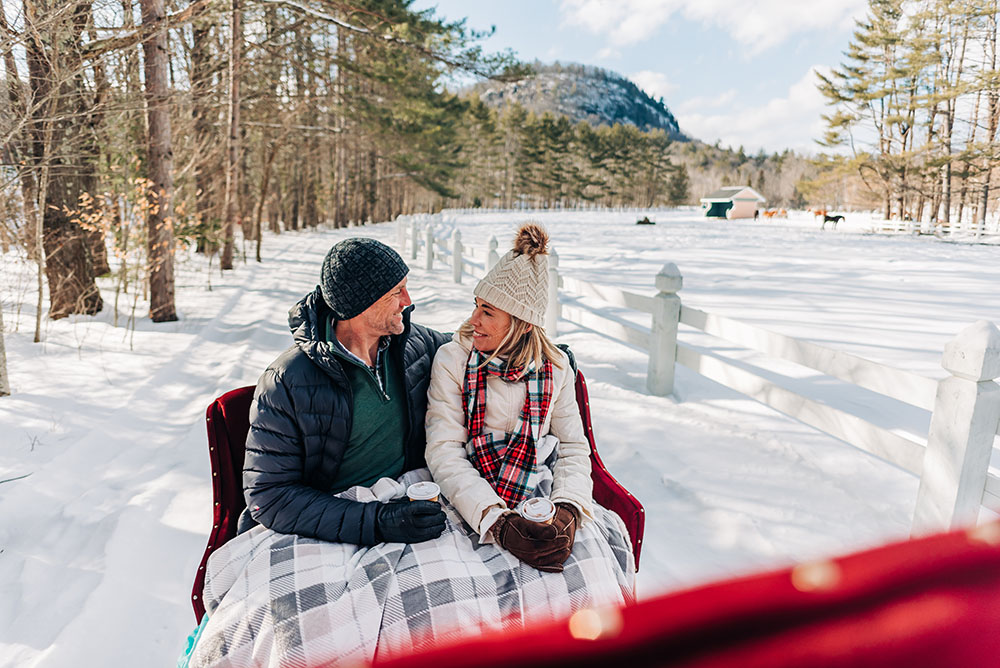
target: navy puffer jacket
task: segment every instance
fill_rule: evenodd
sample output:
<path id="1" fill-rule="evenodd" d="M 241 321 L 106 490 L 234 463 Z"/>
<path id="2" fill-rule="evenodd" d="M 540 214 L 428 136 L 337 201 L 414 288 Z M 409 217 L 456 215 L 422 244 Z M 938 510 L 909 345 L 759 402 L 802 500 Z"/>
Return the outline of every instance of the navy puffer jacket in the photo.
<path id="1" fill-rule="evenodd" d="M 336 498 L 329 493 L 341 464 L 351 431 L 353 398 L 349 382 L 324 335 L 330 312 L 318 287 L 289 311 L 289 322 L 295 345 L 278 357 L 264 372 L 258 383 L 250 413 L 251 426 L 246 445 L 243 483 L 249 514 L 257 522 L 273 530 L 336 542 L 369 545 L 376 543 L 376 503 L 363 503 Z M 411 306 L 403 313 L 404 333 L 390 337 L 389 356 L 404 368 L 409 422 L 405 445 L 405 471 L 424 466 L 426 396 L 432 359 L 438 347 L 451 337 L 410 322 Z M 253 523 L 244 518 L 241 531 Z"/>

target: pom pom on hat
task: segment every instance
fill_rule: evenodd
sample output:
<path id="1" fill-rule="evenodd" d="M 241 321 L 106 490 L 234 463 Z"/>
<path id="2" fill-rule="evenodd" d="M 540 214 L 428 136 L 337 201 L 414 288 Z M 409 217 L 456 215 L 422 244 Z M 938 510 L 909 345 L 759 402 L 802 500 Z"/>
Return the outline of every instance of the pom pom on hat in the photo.
<path id="1" fill-rule="evenodd" d="M 544 327 L 545 316 L 548 299 L 548 272 L 547 249 L 549 238 L 544 228 L 534 223 L 525 223 L 519 229 L 514 241 L 512 250 L 505 254 L 487 275 L 479 282 L 474 290 L 474 295 L 511 315 L 538 327 Z"/>
<path id="2" fill-rule="evenodd" d="M 519 229 L 514 241 L 513 251 L 519 254 L 527 255 L 532 257 L 547 254 L 549 238 L 544 228 L 534 223 L 525 223 Z"/>

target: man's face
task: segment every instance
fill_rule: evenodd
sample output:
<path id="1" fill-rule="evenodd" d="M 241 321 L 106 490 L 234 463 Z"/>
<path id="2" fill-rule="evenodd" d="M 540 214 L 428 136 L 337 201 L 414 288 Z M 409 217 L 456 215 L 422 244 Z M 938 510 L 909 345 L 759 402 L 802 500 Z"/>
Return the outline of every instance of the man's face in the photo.
<path id="1" fill-rule="evenodd" d="M 379 336 L 401 334 L 404 330 L 402 315 L 403 310 L 412 303 L 406 288 L 407 279 L 405 276 L 399 283 L 360 315 L 363 323 L 371 334 Z"/>

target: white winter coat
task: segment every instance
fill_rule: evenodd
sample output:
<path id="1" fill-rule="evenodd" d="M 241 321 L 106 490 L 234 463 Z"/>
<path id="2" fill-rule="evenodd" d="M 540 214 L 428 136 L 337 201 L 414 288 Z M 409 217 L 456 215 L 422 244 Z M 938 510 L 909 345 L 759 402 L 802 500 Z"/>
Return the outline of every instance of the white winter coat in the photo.
<path id="1" fill-rule="evenodd" d="M 484 542 L 491 542 L 488 529 L 507 506 L 469 460 L 466 448 L 467 433 L 462 405 L 462 395 L 467 362 L 472 342 L 456 333 L 452 341 L 439 348 L 433 361 L 426 417 L 426 461 L 435 481 L 439 484 L 443 493 L 471 527 L 477 530 Z M 553 468 L 552 502 L 569 502 L 580 510 L 584 518 L 593 517 L 592 486 L 589 443 L 586 439 L 575 396 L 575 379 L 567 357 L 560 351 L 561 368 L 553 364 L 553 394 L 549 412 L 542 425 L 541 436 L 551 434 L 559 439 L 557 460 Z M 519 414 L 524 404 L 527 388 L 524 382 L 511 383 L 488 374 L 484 433 L 492 433 L 498 440 L 515 430 Z"/>

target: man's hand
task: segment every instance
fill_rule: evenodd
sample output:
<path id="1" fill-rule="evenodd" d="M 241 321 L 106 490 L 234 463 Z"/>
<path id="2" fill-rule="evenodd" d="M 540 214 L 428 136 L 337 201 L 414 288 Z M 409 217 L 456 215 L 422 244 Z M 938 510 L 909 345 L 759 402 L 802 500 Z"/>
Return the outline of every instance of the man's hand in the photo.
<path id="1" fill-rule="evenodd" d="M 403 501 L 381 504 L 377 511 L 376 520 L 377 537 L 384 542 L 416 543 L 436 538 L 441 535 L 445 527 L 445 514 L 439 503 L 429 501 Z"/>
<path id="2" fill-rule="evenodd" d="M 560 534 L 554 523 L 549 524 L 530 521 L 515 513 L 508 513 L 499 518 L 491 530 L 498 543 L 522 561 L 539 570 L 550 572 L 561 572 L 563 568 L 562 564 L 568 557 L 573 544 L 571 538 Z"/>

